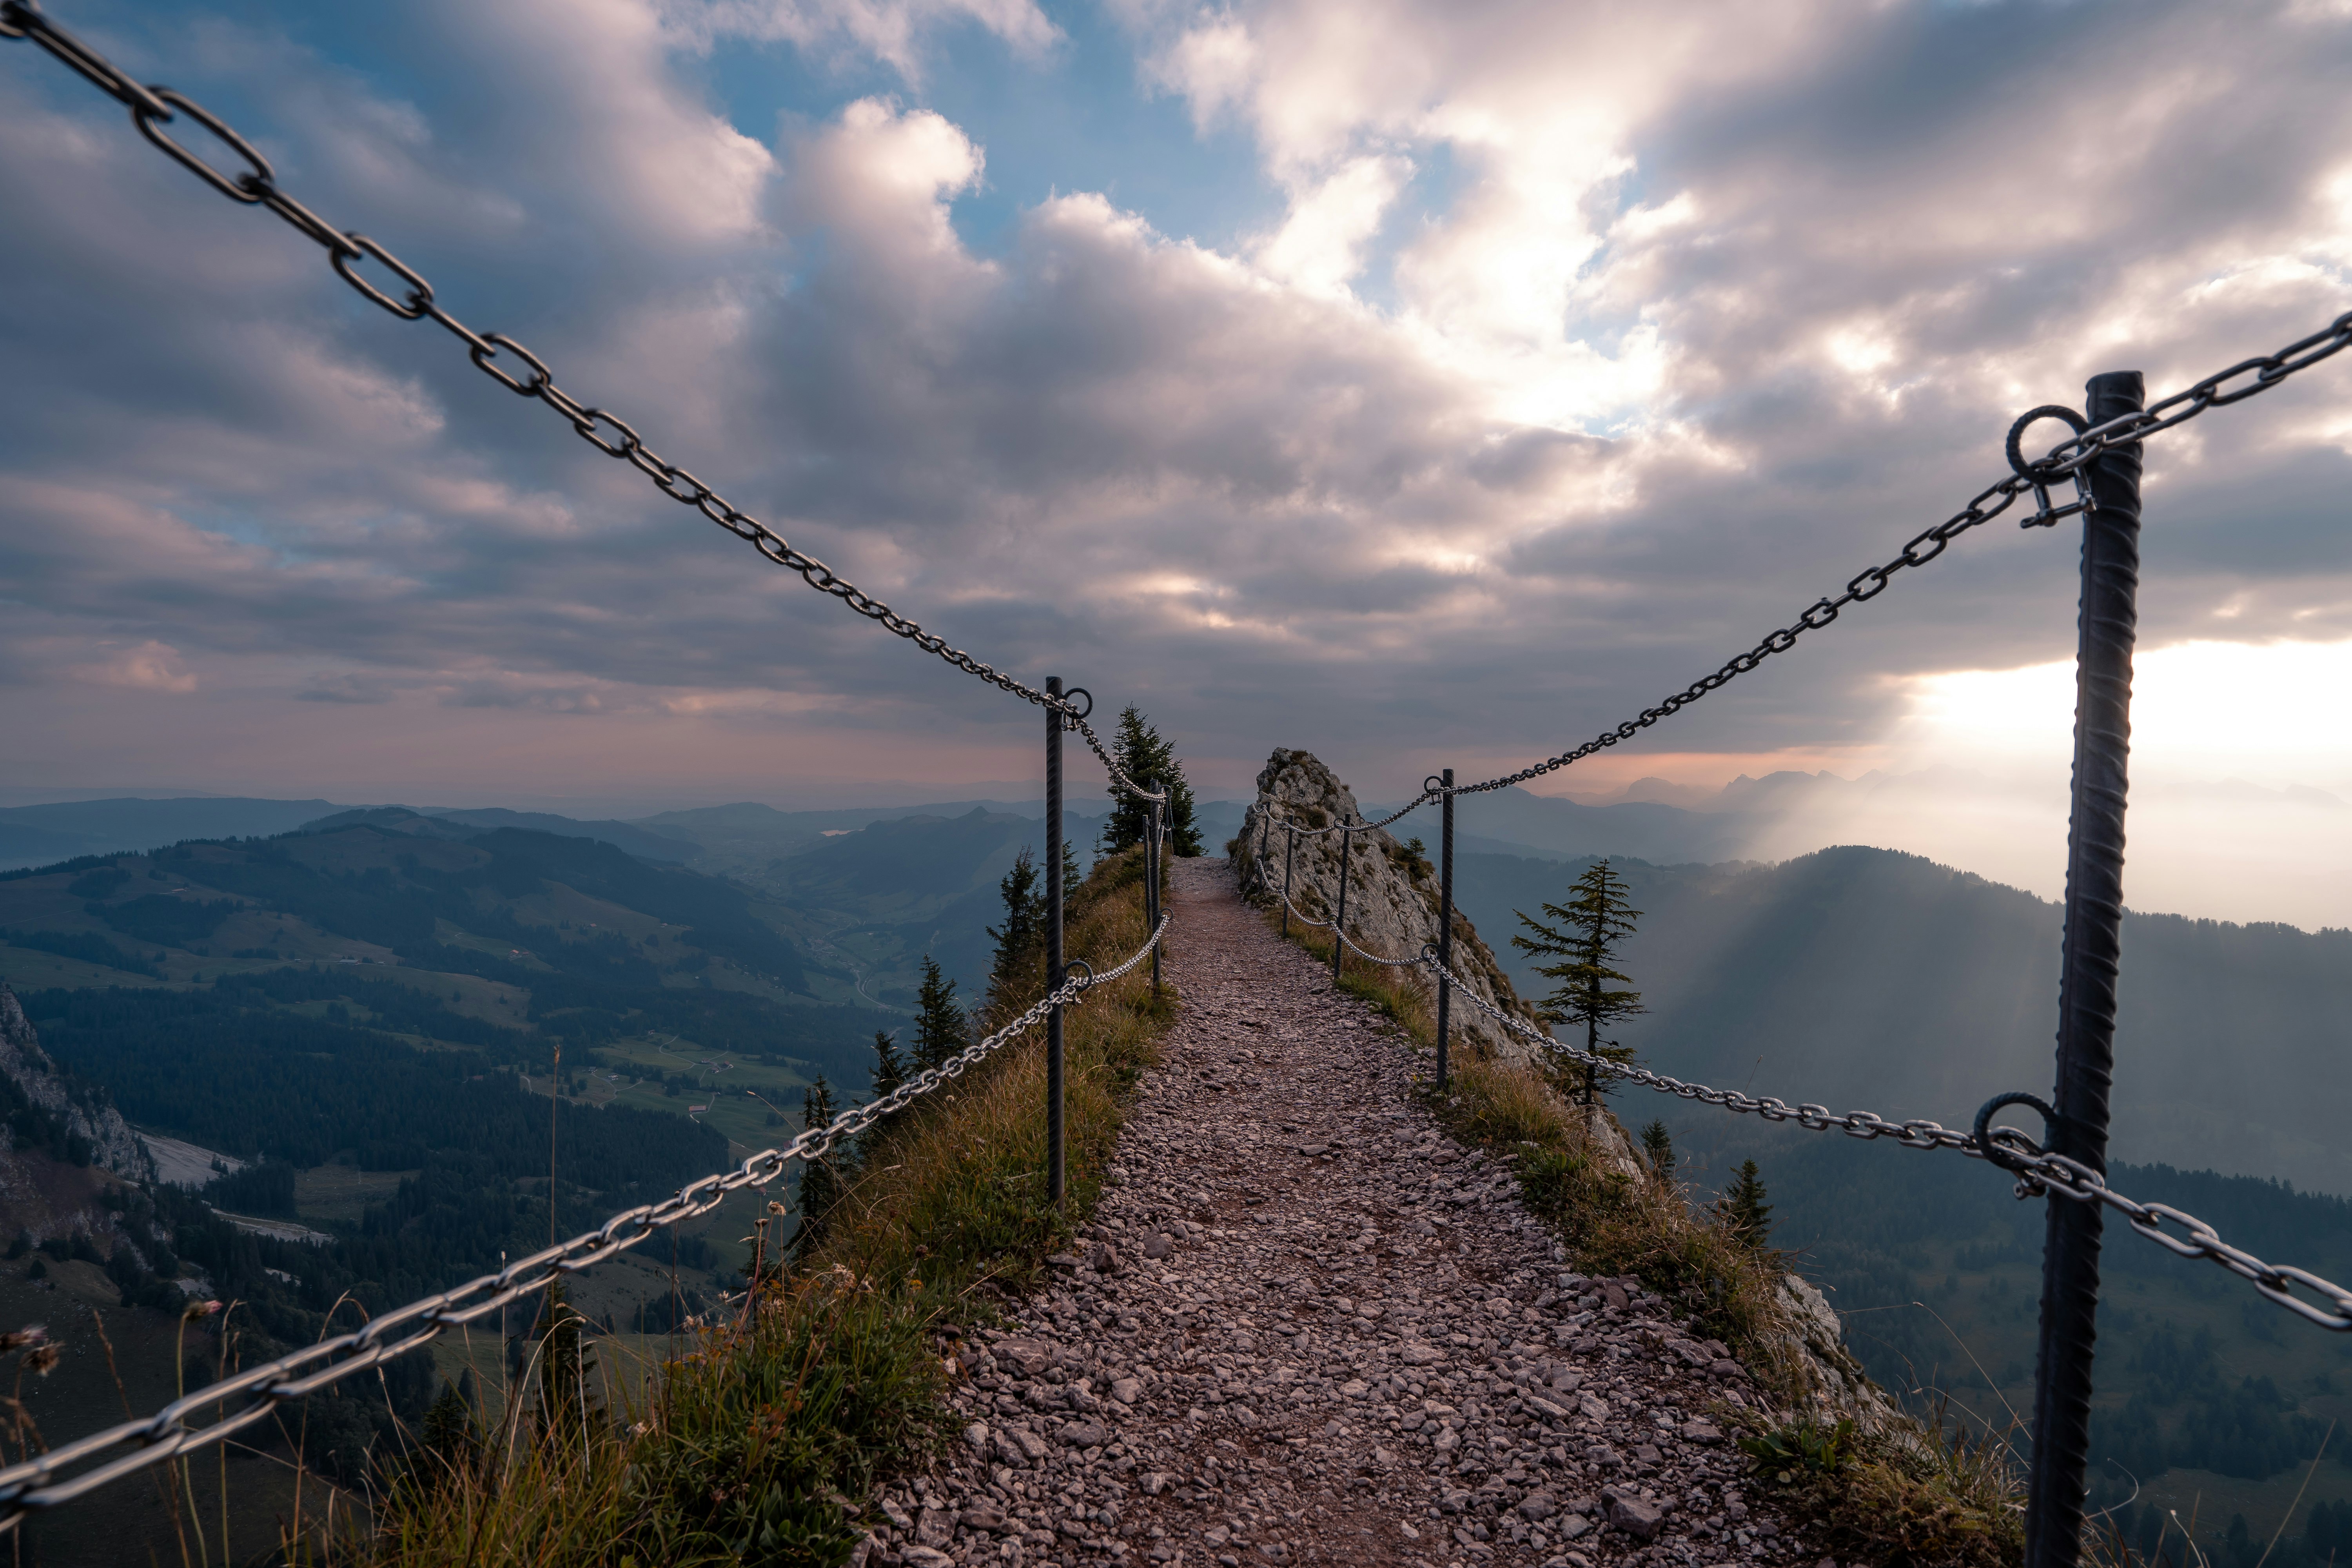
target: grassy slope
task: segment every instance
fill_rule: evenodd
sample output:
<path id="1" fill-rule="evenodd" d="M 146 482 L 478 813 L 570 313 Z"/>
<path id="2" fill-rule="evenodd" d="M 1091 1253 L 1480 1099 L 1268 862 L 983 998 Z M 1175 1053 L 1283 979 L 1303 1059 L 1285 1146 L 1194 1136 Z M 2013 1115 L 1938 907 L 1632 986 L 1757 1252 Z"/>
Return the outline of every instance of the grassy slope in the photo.
<path id="1" fill-rule="evenodd" d="M 425 1465 L 429 1482 L 394 1497 L 372 1534 L 339 1542 L 336 1557 L 379 1563 L 839 1563 L 859 1533 L 846 1504 L 882 1474 L 917 1460 L 945 1436 L 946 1346 L 1027 1285 L 1091 1206 L 1119 1125 L 1121 1102 L 1173 1013 L 1172 997 L 1152 995 L 1146 972 L 1098 989 L 1068 1016 L 1067 1046 L 1068 1213 L 1058 1214 L 1044 1200 L 1041 1030 L 936 1093 L 862 1148 L 845 1196 L 814 1257 L 703 1330 L 635 1397 L 620 1397 L 609 1420 L 587 1424 L 578 1443 L 534 1443 L 529 1419 L 493 1438 L 487 1462 Z M 1106 968 L 1142 942 L 1139 856 L 1131 853 L 1098 867 L 1071 911 L 1069 950 Z M 998 999 L 1007 1014 L 1027 1004 L 1034 993 Z"/>

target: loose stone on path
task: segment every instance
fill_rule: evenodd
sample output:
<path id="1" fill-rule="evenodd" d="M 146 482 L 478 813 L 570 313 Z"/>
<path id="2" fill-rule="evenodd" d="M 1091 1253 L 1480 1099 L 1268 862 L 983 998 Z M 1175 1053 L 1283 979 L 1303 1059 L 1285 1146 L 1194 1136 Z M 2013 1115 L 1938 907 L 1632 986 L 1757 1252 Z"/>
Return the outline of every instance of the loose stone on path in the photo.
<path id="1" fill-rule="evenodd" d="M 1009 1330 L 965 1351 L 961 1440 L 949 1462 L 884 1494 L 857 1568 L 1118 1564 L 1231 1568 L 1308 1563 L 1601 1568 L 1605 1563 L 1816 1563 L 1743 1482 L 1744 1464 L 1707 1413 L 1756 1401 L 1724 1345 L 1697 1338 L 1636 1279 L 1584 1278 L 1521 1205 L 1508 1168 L 1453 1144 L 1408 1091 L 1418 1060 L 1405 1039 L 1238 900 L 1224 860 L 1177 861 L 1168 973 L 1185 1001 L 1160 1068 L 1142 1084 L 1095 1220 Z"/>

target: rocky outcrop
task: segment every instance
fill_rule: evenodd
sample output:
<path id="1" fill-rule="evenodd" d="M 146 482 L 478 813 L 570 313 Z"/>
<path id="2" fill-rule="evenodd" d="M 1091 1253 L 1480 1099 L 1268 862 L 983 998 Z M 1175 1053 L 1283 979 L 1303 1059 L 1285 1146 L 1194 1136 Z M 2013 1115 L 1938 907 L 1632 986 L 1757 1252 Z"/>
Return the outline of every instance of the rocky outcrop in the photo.
<path id="1" fill-rule="evenodd" d="M 1351 793 L 1319 760 L 1304 752 L 1276 749 L 1257 779 L 1257 795 L 1230 851 L 1243 887 L 1264 889 L 1278 908 L 1287 858 L 1292 905 L 1310 919 L 1329 922 L 1338 910 L 1341 835 L 1301 833 L 1293 845 L 1286 826 L 1310 830 L 1364 819 Z M 1346 922 L 1349 938 L 1364 951 L 1389 958 L 1416 955 L 1440 933 L 1440 896 L 1437 871 L 1429 856 L 1415 853 L 1383 828 L 1349 834 Z M 1479 997 L 1507 1012 L 1536 1021 L 1471 923 L 1457 909 L 1454 917 L 1453 969 Z M 1527 1060 L 1532 1048 L 1474 1008 L 1456 1003 L 1450 1012 L 1453 1029 L 1475 1049 L 1512 1061 Z"/>
<path id="2" fill-rule="evenodd" d="M 1808 1372 L 1819 1415 L 1849 1417 L 1864 1432 L 1885 1433 L 1903 1426 L 1904 1419 L 1844 1345 L 1842 1321 L 1820 1290 L 1793 1273 L 1783 1276 L 1781 1306 L 1793 1327 L 1789 1344 Z"/>
<path id="3" fill-rule="evenodd" d="M 12 989 L 0 980 L 0 1071 L 32 1107 L 47 1115 L 88 1150 L 90 1163 L 123 1179 L 144 1182 L 154 1178 L 154 1164 L 143 1144 L 102 1090 L 69 1082 L 40 1047 L 35 1030 Z M 0 1150 L 14 1150 L 16 1142 L 5 1126 L 0 1126 Z"/>

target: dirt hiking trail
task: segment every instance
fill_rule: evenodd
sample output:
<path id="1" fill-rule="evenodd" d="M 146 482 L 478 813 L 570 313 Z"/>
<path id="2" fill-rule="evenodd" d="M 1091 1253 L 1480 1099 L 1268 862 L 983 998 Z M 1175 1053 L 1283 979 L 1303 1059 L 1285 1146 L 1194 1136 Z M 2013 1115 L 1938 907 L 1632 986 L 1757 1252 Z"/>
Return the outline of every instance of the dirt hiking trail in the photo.
<path id="1" fill-rule="evenodd" d="M 1601 1568 L 1601 1564 L 1814 1561 L 1740 1482 L 1747 1465 L 1705 1413 L 1754 1399 L 1722 1344 L 1697 1341 L 1632 1279 L 1601 1280 L 1569 1272 L 1553 1238 L 1522 1208 L 1508 1168 L 1453 1142 L 1412 1095 L 1428 1058 L 1237 897 L 1223 859 L 1175 862 L 1168 973 L 1184 1006 L 1126 1122 L 1100 1205 L 1078 1252 L 1055 1259 L 1054 1283 L 1022 1303 L 1013 1330 L 981 1338 L 954 1400 L 969 1424 L 946 1463 L 887 1492 L 858 1568 L 1117 1563 L 1232 1568 L 1311 1563 Z"/>

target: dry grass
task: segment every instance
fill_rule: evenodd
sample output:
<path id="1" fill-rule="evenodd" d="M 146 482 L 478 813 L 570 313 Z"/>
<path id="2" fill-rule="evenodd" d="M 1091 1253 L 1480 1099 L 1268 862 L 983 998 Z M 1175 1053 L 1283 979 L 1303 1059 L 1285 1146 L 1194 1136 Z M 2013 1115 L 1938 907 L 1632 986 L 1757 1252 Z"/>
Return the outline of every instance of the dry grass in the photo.
<path id="1" fill-rule="evenodd" d="M 1876 1434 L 1857 1433 L 1851 1423 L 1795 1422 L 1740 1445 L 1759 1462 L 1759 1484 L 1802 1516 L 1840 1559 L 1861 1558 L 1893 1568 L 2004 1568 L 2023 1560 L 2023 1484 L 2011 1450 L 1999 1435 L 1975 1434 L 1940 1409 L 1932 1419 Z"/>

